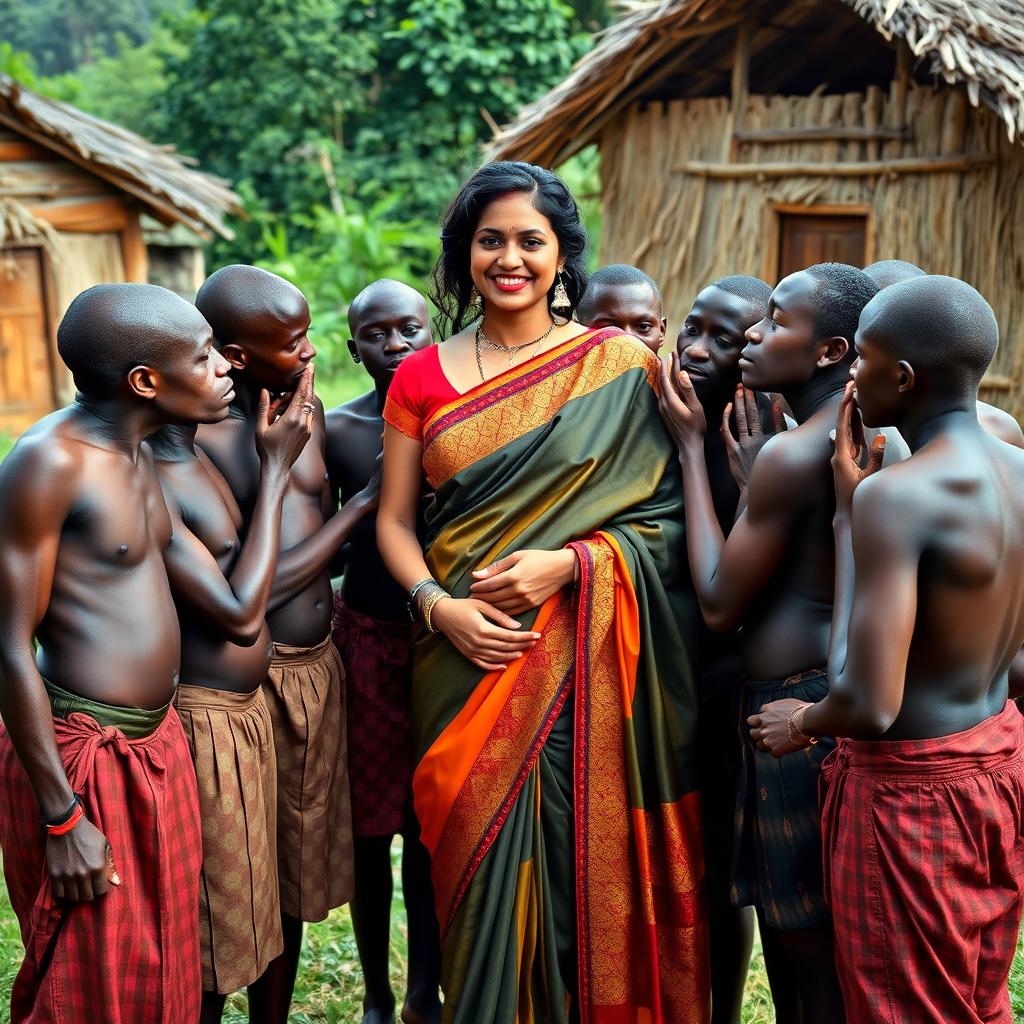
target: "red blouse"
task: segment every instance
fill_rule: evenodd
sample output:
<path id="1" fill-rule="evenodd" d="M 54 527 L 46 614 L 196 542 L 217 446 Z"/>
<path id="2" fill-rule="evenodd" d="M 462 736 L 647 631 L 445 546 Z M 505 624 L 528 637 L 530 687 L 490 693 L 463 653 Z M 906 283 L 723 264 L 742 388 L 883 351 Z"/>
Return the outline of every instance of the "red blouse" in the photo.
<path id="1" fill-rule="evenodd" d="M 437 410 L 459 398 L 460 394 L 447 379 L 440 365 L 438 345 L 432 345 L 405 358 L 397 370 L 390 385 L 382 417 L 386 422 L 413 439 L 422 440 L 425 424 Z"/>

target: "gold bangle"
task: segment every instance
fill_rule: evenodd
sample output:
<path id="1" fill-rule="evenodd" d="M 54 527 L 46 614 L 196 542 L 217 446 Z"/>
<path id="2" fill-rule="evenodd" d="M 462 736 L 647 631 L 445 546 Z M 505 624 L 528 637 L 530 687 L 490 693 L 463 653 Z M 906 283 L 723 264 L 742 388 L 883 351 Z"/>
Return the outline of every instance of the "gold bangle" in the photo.
<path id="1" fill-rule="evenodd" d="M 442 600 L 450 595 L 439 587 L 438 591 L 431 594 L 426 598 L 422 611 L 422 616 L 425 624 L 429 632 L 433 633 L 437 632 L 436 628 L 432 626 L 431 615 L 434 607 Z"/>
<path id="2" fill-rule="evenodd" d="M 800 726 L 796 724 L 795 719 L 798 714 L 800 714 L 802 724 L 802 716 L 806 709 L 811 706 L 811 702 L 803 702 L 794 709 L 787 718 L 787 737 L 791 743 L 796 744 L 804 743 L 811 746 L 816 745 L 819 741 L 819 737 L 809 735 L 803 732 Z M 798 738 L 794 738 L 794 729 Z"/>

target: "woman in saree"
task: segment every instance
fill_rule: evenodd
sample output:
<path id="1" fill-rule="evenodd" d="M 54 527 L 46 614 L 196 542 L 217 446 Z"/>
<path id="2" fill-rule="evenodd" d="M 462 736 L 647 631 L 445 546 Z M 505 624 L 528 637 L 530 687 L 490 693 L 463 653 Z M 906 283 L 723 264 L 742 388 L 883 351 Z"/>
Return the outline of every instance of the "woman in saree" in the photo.
<path id="1" fill-rule="evenodd" d="M 693 760 L 696 698 L 688 646 L 696 613 L 686 570 L 680 471 L 657 410 L 658 361 L 642 344 L 614 329 L 587 331 L 569 317 L 585 285 L 586 237 L 575 201 L 555 174 L 527 163 L 486 164 L 465 184 L 444 217 L 433 299 L 452 327 L 452 337 L 403 360 L 388 394 L 378 541 L 387 568 L 410 593 L 410 608 L 421 623 L 414 658 L 412 715 L 418 758 L 413 781 L 414 804 L 432 865 L 443 950 L 444 1020 L 453 1024 L 703 1022 L 707 1018 L 708 990 L 698 798 Z M 423 547 L 415 529 L 423 476 L 432 492 Z"/>

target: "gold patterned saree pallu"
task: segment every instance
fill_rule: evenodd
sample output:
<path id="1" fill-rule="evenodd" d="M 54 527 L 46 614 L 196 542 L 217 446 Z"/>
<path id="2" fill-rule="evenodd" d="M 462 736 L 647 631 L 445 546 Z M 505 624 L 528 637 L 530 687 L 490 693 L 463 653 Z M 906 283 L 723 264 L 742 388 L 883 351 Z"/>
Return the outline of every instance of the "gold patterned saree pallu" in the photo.
<path id="1" fill-rule="evenodd" d="M 675 451 L 658 417 L 656 360 L 641 344 L 612 330 L 585 334 L 474 389 L 437 413 L 425 426 L 423 463 L 436 495 L 428 514 L 428 565 L 453 595 L 468 597 L 472 570 L 519 549 L 573 547 L 580 562 L 580 581 L 519 621 L 543 635 L 530 653 L 503 670 L 485 674 L 463 658 L 442 635 L 422 635 L 416 643 L 412 717 L 420 754 L 412 786 L 424 841 L 431 853 L 443 949 L 444 1019 L 455 1024 L 519 1024 L 580 1021 L 584 1024 L 681 1024 L 709 1019 L 706 937 L 701 892 L 703 871 L 694 750 L 697 698 L 690 653 L 697 612 L 685 564 L 681 483 Z"/>

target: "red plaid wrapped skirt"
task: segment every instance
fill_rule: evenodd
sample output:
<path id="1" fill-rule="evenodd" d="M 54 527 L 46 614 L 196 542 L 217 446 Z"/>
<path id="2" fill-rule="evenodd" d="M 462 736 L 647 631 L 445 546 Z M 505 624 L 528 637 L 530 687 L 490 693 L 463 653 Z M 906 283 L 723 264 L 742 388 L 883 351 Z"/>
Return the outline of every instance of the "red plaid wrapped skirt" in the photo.
<path id="1" fill-rule="evenodd" d="M 198 1019 L 201 995 L 198 923 L 198 888 L 202 849 L 197 790 L 190 752 L 178 716 L 171 712 L 150 736 L 129 741 L 118 729 L 99 725 L 92 717 L 76 712 L 53 723 L 69 783 L 83 798 L 87 817 L 109 840 L 121 884 L 93 902 L 71 903 L 54 899 L 44 861 L 46 837 L 40 825 L 38 804 L 5 727 L 0 726 L 0 843 L 10 900 L 19 922 L 26 953 L 11 994 L 11 1023 L 185 1024 Z"/>
<path id="2" fill-rule="evenodd" d="M 837 962 L 848 1020 L 857 1024 L 1013 1024 L 1007 981 L 1020 923 L 1024 893 L 1024 719 L 1011 701 L 1002 712 L 969 730 L 942 738 L 914 741 L 843 741 L 822 768 L 826 888 L 835 923 Z"/>

